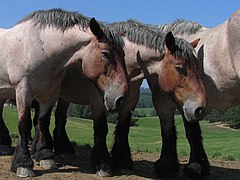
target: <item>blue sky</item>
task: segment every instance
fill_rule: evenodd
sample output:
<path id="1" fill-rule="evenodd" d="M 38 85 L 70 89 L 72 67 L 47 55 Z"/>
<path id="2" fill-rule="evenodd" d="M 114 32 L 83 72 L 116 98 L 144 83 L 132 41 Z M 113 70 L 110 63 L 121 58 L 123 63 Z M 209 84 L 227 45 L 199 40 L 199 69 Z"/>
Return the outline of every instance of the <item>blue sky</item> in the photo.
<path id="1" fill-rule="evenodd" d="M 76 11 L 90 17 L 94 17 L 98 20 L 106 22 L 124 21 L 130 18 L 135 19 L 150 24 L 160 24 L 172 22 L 178 18 L 195 21 L 207 27 L 213 27 L 225 21 L 235 11 L 240 8 L 240 0 L 201 0 L 197 1 L 193 0 L 0 0 L 0 27 L 5 28 L 9 28 L 15 25 L 23 17 L 33 11 L 41 9 L 61 8 L 67 10 Z"/>

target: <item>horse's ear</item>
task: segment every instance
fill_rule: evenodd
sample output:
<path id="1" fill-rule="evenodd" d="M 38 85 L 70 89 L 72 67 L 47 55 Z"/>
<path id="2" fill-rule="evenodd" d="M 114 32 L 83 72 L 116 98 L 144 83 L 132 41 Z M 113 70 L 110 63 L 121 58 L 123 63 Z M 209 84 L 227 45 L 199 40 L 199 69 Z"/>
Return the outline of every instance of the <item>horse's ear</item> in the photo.
<path id="1" fill-rule="evenodd" d="M 171 53 L 174 53 L 176 50 L 177 49 L 175 43 L 175 39 L 171 31 L 167 33 L 165 38 L 165 42 L 166 46 Z"/>
<path id="2" fill-rule="evenodd" d="M 95 36 L 96 36 L 98 40 L 100 40 L 106 37 L 104 33 L 99 25 L 95 19 L 96 18 L 91 18 L 90 23 L 90 29 Z"/>
<path id="3" fill-rule="evenodd" d="M 190 43 L 193 47 L 194 48 L 196 48 L 200 40 L 200 38 L 199 38 L 195 40 Z"/>

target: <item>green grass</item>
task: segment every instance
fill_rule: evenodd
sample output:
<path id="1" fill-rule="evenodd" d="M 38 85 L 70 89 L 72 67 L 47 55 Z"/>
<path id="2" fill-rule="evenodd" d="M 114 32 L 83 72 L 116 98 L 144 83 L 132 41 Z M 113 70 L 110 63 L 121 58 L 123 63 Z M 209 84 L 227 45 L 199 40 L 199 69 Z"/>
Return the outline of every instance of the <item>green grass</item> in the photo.
<path id="1" fill-rule="evenodd" d="M 228 160 L 236 160 L 240 161 L 240 131 L 236 130 L 221 128 L 213 126 L 206 121 L 201 121 L 202 132 L 204 141 L 204 146 L 209 158 L 221 159 Z M 153 153 L 159 153 L 161 149 L 161 143 L 160 128 L 159 121 L 157 117 L 148 117 L 144 118 L 140 118 L 136 123 L 137 126 L 131 127 L 129 137 L 130 146 L 132 151 L 148 152 Z M 79 144 L 93 144 L 93 136 L 92 121 L 76 118 L 68 118 L 67 127 L 67 131 L 71 141 L 74 141 Z M 185 133 L 182 121 L 180 117 L 176 116 L 176 124 L 178 135 L 178 141 L 177 147 L 179 156 L 189 156 L 189 145 L 185 137 Z M 5 121 L 13 137 L 18 134 L 17 129 L 17 113 L 16 109 L 5 107 L 4 111 L 4 115 Z M 107 139 L 107 144 L 110 149 L 113 141 L 114 124 L 109 124 L 109 131 Z M 51 133 L 54 126 L 54 119 L 52 116 L 51 125 Z"/>

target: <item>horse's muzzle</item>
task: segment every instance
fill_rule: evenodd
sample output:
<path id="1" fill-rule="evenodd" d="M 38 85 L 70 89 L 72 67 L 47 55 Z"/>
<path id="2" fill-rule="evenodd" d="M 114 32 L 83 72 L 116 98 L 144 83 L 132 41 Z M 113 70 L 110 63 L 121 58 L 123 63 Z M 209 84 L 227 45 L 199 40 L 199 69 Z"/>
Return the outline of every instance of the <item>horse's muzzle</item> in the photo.
<path id="1" fill-rule="evenodd" d="M 104 96 L 104 104 L 105 106 L 107 111 L 116 111 L 122 104 L 124 100 L 124 96 L 120 95 L 121 96 L 117 96 L 115 99 L 112 95 L 111 97 Z"/>
<path id="2" fill-rule="evenodd" d="M 192 100 L 188 100 L 184 103 L 183 108 L 183 110 L 185 117 L 187 120 L 187 121 L 192 122 L 202 120 L 205 116 L 206 115 L 205 111 L 205 107 L 200 103 L 191 99 Z"/>

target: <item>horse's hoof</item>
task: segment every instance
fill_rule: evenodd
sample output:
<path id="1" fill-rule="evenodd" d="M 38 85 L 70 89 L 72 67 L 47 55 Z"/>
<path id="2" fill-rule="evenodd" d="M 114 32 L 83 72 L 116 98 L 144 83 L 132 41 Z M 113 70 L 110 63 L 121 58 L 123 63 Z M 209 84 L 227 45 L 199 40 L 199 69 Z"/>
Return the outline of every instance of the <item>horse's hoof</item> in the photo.
<path id="1" fill-rule="evenodd" d="M 202 174 L 202 169 L 200 165 L 201 164 L 195 163 L 191 163 L 187 164 L 184 168 L 184 173 L 185 173 L 192 177 L 200 177 Z"/>
<path id="2" fill-rule="evenodd" d="M 109 177 L 112 175 L 108 172 L 103 170 L 100 170 L 96 172 L 97 175 L 101 177 Z"/>
<path id="3" fill-rule="evenodd" d="M 57 169 L 58 168 L 55 162 L 54 161 L 54 160 L 49 159 L 47 160 L 40 160 L 40 166 L 43 168 L 48 170 L 49 169 Z"/>
<path id="4" fill-rule="evenodd" d="M 12 155 L 14 153 L 15 149 L 15 148 L 11 146 L 1 145 L 0 146 L 0 156 L 8 155 Z"/>
<path id="5" fill-rule="evenodd" d="M 31 169 L 30 168 L 18 167 L 17 170 L 16 175 L 21 178 L 31 177 L 35 176 L 34 171 Z"/>

